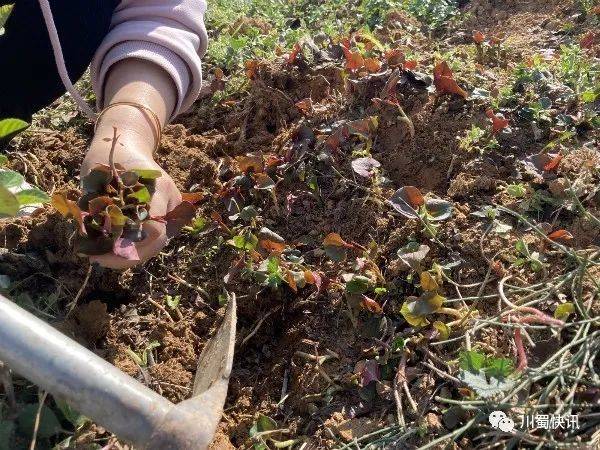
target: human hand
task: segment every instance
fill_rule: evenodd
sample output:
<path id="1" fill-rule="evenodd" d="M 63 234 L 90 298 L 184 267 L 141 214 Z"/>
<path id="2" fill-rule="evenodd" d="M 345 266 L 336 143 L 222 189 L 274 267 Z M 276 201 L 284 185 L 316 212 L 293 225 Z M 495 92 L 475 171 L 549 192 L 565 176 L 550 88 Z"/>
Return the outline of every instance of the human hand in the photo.
<path id="1" fill-rule="evenodd" d="M 171 177 L 155 162 L 152 156 L 152 149 L 149 150 L 147 145 L 139 140 L 136 135 L 125 130 L 119 138 L 114 155 L 114 163 L 122 165 L 126 169 L 153 169 L 160 170 L 162 174 L 156 181 L 156 188 L 150 204 L 150 217 L 162 217 L 182 202 L 181 194 Z M 96 256 L 90 256 L 90 262 L 112 269 L 125 269 L 144 262 L 157 255 L 166 244 L 168 239 L 166 224 L 155 220 L 147 220 L 142 227 L 146 235 L 145 240 L 135 243 L 140 260 L 129 260 L 113 254 L 107 254 Z M 99 129 L 85 157 L 81 167 L 81 177 L 86 176 L 97 164 L 109 164 L 111 141 L 105 130 Z"/>

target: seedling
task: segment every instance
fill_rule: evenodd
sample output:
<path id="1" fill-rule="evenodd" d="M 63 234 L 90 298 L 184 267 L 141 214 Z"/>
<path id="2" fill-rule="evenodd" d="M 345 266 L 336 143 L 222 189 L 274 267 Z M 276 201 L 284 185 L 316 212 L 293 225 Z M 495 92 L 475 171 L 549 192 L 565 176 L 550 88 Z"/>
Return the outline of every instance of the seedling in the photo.
<path id="1" fill-rule="evenodd" d="M 544 256 L 538 252 L 531 252 L 527 243 L 522 239 L 516 242 L 515 248 L 519 256 L 513 262 L 514 267 L 522 267 L 528 265 L 535 272 L 541 272 L 544 268 Z"/>
<path id="2" fill-rule="evenodd" d="M 82 178 L 82 195 L 77 201 L 70 199 L 66 193 L 57 193 L 52 196 L 52 204 L 64 216 L 75 220 L 79 227 L 75 245 L 76 253 L 83 255 L 98 255 L 111 253 L 129 260 L 139 260 L 135 243 L 143 241 L 147 235 L 142 228 L 147 221 L 154 220 L 167 222 L 167 234 L 172 234 L 193 219 L 196 209 L 194 204 L 201 196 L 193 194 L 184 197 L 191 201 L 185 200 L 173 210 L 163 217 L 150 217 L 150 206 L 156 187 L 156 180 L 161 177 L 161 171 L 153 169 L 138 169 L 128 170 L 113 161 L 118 139 L 117 131 L 115 127 L 108 165 L 99 164 L 91 170 L 89 174 Z"/>

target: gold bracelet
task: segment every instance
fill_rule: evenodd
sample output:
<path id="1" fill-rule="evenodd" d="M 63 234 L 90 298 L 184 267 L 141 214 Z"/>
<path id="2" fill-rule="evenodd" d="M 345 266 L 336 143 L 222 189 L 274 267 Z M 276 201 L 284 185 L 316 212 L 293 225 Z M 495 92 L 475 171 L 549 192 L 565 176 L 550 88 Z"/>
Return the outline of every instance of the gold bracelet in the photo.
<path id="1" fill-rule="evenodd" d="M 153 156 L 158 151 L 162 137 L 162 128 L 161 123 L 156 113 L 146 106 L 138 103 L 132 102 L 116 102 L 109 105 L 102 110 L 99 114 L 95 122 L 94 131 L 96 131 L 98 127 L 100 121 L 106 112 L 113 108 L 121 105 L 134 107 L 140 111 L 146 118 L 146 119 L 154 121 L 155 129 L 155 146 L 153 152 Z"/>

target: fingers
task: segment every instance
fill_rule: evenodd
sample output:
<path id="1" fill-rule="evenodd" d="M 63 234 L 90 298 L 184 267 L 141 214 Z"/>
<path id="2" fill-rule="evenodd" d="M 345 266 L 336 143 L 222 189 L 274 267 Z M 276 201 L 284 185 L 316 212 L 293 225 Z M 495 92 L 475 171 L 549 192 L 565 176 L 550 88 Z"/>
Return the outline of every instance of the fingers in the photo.
<path id="1" fill-rule="evenodd" d="M 99 264 L 104 267 L 119 270 L 130 268 L 143 263 L 160 253 L 162 249 L 166 244 L 168 240 L 166 232 L 166 224 L 156 221 L 150 221 L 144 222 L 143 229 L 147 235 L 143 241 L 135 243 L 136 248 L 139 256 L 139 260 L 129 260 L 113 254 L 107 254 L 90 257 L 90 262 Z M 171 210 L 181 202 L 181 195 L 170 178 L 165 177 L 164 179 L 159 179 L 157 183 L 157 187 L 150 206 L 150 215 L 154 217 L 161 217 Z"/>
<path id="2" fill-rule="evenodd" d="M 90 257 L 90 262 L 99 264 L 104 267 L 119 270 L 130 268 L 142 263 L 157 255 L 167 243 L 166 229 L 165 224 L 154 221 L 149 221 L 144 224 L 143 228 L 146 233 L 146 238 L 142 241 L 135 244 L 139 256 L 139 260 L 129 260 L 113 254 L 107 254 Z"/>

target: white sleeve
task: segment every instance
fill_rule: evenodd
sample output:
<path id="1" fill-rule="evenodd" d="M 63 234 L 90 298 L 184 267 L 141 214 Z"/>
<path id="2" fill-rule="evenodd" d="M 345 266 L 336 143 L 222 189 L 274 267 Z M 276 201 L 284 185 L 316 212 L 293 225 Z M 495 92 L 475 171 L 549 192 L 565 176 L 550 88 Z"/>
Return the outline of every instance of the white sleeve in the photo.
<path id="1" fill-rule="evenodd" d="M 206 51 L 208 39 L 204 23 L 206 0 L 122 0 L 114 13 L 110 31 L 97 51 L 91 65 L 92 82 L 99 106 L 103 107 L 103 95 L 105 79 L 112 65 L 127 58 L 137 58 L 154 62 L 165 70 L 172 78 L 177 90 L 177 104 L 171 116 L 171 120 L 180 112 L 188 109 L 197 98 L 202 85 L 201 58 Z"/>

